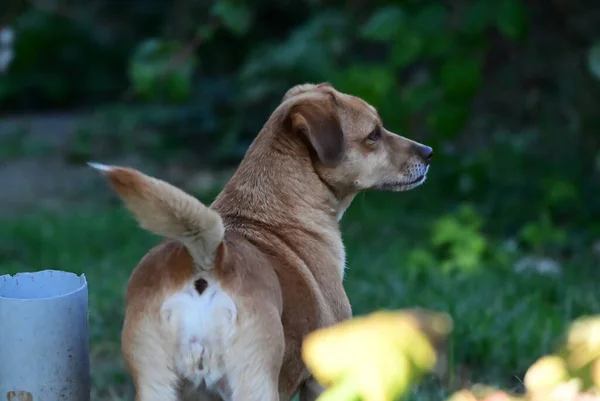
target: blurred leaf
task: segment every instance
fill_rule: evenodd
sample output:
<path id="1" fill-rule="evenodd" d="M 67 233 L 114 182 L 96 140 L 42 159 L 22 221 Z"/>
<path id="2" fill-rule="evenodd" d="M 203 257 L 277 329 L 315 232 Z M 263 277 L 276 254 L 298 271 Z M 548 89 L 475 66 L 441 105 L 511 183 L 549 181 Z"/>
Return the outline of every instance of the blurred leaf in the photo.
<path id="1" fill-rule="evenodd" d="M 566 360 L 570 369 L 577 370 L 597 359 L 600 359 L 600 316 L 582 316 L 571 323 L 569 330 L 567 334 L 566 347 L 567 356 Z"/>
<path id="2" fill-rule="evenodd" d="M 525 385 L 528 392 L 534 392 L 551 390 L 555 386 L 569 378 L 566 362 L 561 357 L 554 355 L 548 355 L 539 359 L 532 365 L 528 369 L 524 378 Z"/>
<path id="3" fill-rule="evenodd" d="M 440 92 L 440 88 L 429 80 L 421 83 L 413 85 L 403 88 L 402 95 L 403 103 L 409 108 L 410 112 L 415 113 L 422 111 L 439 97 Z"/>
<path id="4" fill-rule="evenodd" d="M 456 57 L 446 61 L 442 66 L 440 72 L 440 79 L 445 91 L 446 95 L 451 99 L 469 100 L 478 90 L 482 81 L 482 74 L 479 60 L 475 57 L 468 57 Z"/>
<path id="5" fill-rule="evenodd" d="M 211 9 L 212 15 L 220 19 L 223 24 L 234 34 L 240 36 L 248 32 L 252 23 L 253 16 L 252 11 L 248 4 L 233 0 L 218 0 L 213 5 Z"/>
<path id="6" fill-rule="evenodd" d="M 339 86 L 341 90 L 347 90 L 351 89 L 354 95 L 358 96 L 377 107 L 385 101 L 387 93 L 395 87 L 395 78 L 392 70 L 384 66 L 378 65 L 353 65 L 339 74 L 334 81 L 334 85 Z"/>
<path id="7" fill-rule="evenodd" d="M 251 55 L 239 74 L 240 80 L 246 85 L 251 86 L 258 85 L 258 80 L 273 81 L 274 77 L 280 74 L 293 74 L 299 80 L 333 80 L 332 76 L 337 70 L 334 66 L 334 58 L 345 49 L 345 38 L 344 34 L 347 22 L 343 14 L 331 11 L 321 13 L 293 31 L 290 36 L 276 45 L 258 49 Z"/>
<path id="8" fill-rule="evenodd" d="M 217 29 L 215 25 L 205 24 L 206 25 L 201 25 L 196 31 L 196 36 L 200 37 L 205 41 L 209 41 L 213 38 L 215 33 Z"/>
<path id="9" fill-rule="evenodd" d="M 397 5 L 387 5 L 375 11 L 363 26 L 360 32 L 362 38 L 377 41 L 387 41 L 396 37 L 404 22 L 406 17 L 404 11 Z"/>
<path id="10" fill-rule="evenodd" d="M 462 20 L 461 29 L 469 35 L 481 35 L 490 25 L 492 23 L 495 16 L 495 5 L 497 0 L 478 0 L 469 3 L 465 8 Z"/>
<path id="11" fill-rule="evenodd" d="M 511 397 L 506 393 L 503 391 L 499 391 L 494 388 L 490 388 L 488 393 L 483 397 L 485 398 L 479 398 L 483 401 L 517 401 L 515 398 Z"/>
<path id="12" fill-rule="evenodd" d="M 394 67 L 398 68 L 402 68 L 414 62 L 420 55 L 423 45 L 423 40 L 417 33 L 410 31 L 394 41 L 392 46 L 391 59 Z"/>
<path id="13" fill-rule="evenodd" d="M 496 24 L 501 33 L 512 39 L 518 39 L 524 35 L 526 28 L 526 14 L 524 6 L 521 0 L 502 0 L 499 5 L 499 8 L 496 20 Z"/>
<path id="14" fill-rule="evenodd" d="M 437 261 L 434 256 L 430 250 L 422 248 L 417 248 L 410 251 L 407 258 L 407 265 L 415 270 L 429 268 L 436 265 Z"/>
<path id="15" fill-rule="evenodd" d="M 415 28 L 420 33 L 427 36 L 433 36 L 448 35 L 446 19 L 446 10 L 444 6 L 438 3 L 433 2 L 429 2 L 424 4 L 422 8 L 420 8 L 416 14 L 411 20 L 411 26 Z"/>
<path id="16" fill-rule="evenodd" d="M 423 47 L 425 48 L 423 52 L 424 53 L 431 57 L 446 57 L 454 52 L 457 47 L 463 45 L 456 42 L 456 37 L 453 35 L 435 35 L 437 36 L 429 37 L 428 39 Z"/>
<path id="17" fill-rule="evenodd" d="M 126 55 L 115 50 L 118 46 L 109 47 L 104 44 L 90 25 L 74 23 L 51 13 L 45 12 L 35 7 L 23 7 L 25 8 L 14 21 L 14 37 L 13 46 L 14 56 L 9 69 L 0 79 L 11 81 L 11 87 L 16 89 L 5 93 L 10 103 L 16 101 L 15 106 L 25 105 L 30 111 L 41 105 L 53 105 L 60 108 L 67 102 L 82 98 L 82 92 L 96 98 L 112 91 L 104 85 L 96 85 L 107 75 L 105 69 L 113 62 L 115 54 Z M 113 76 L 109 82 L 113 85 L 120 79 Z M 80 79 L 73 79 L 74 73 Z"/>
<path id="18" fill-rule="evenodd" d="M 436 109 L 429 114 L 426 121 L 428 127 L 437 133 L 447 138 L 455 136 L 464 126 L 468 118 L 468 108 L 464 103 L 458 102 L 443 101 L 437 105 Z"/>
<path id="19" fill-rule="evenodd" d="M 588 67 L 592 75 L 598 80 L 600 80 L 600 41 L 597 41 L 590 49 L 588 55 Z"/>
<path id="20" fill-rule="evenodd" d="M 394 401 L 406 393 L 411 383 L 433 368 L 437 362 L 436 347 L 442 344 L 452 329 L 452 321 L 447 315 L 427 310 L 414 309 L 402 311 L 379 311 L 363 317 L 357 317 L 311 333 L 305 338 L 302 349 L 302 357 L 316 379 L 328 388 L 317 400 L 322 401 L 344 401 L 357 399 L 368 400 Z"/>
<path id="21" fill-rule="evenodd" d="M 592 377 L 593 385 L 600 389 L 600 358 L 594 362 L 592 369 Z"/>
<path id="22" fill-rule="evenodd" d="M 464 389 L 452 394 L 446 401 L 478 401 L 476 397 L 468 390 Z"/>
<path id="23" fill-rule="evenodd" d="M 548 206 L 553 206 L 578 200 L 578 192 L 576 186 L 572 182 L 562 179 L 554 179 L 549 179 L 544 183 L 545 189 L 545 201 Z"/>
<path id="24" fill-rule="evenodd" d="M 136 91 L 142 98 L 154 100 L 162 98 L 172 101 L 180 101 L 188 97 L 191 91 L 193 73 L 196 62 L 194 58 L 190 57 L 177 59 L 182 49 L 182 45 L 175 41 L 165 41 L 157 39 L 149 39 L 139 45 L 132 57 L 129 70 L 130 78 Z"/>
<path id="25" fill-rule="evenodd" d="M 177 103 L 182 102 L 189 98 L 192 90 L 192 74 L 193 76 L 194 63 L 190 62 L 183 62 L 178 67 L 171 70 L 165 75 L 165 95 L 168 100 Z"/>
<path id="26" fill-rule="evenodd" d="M 388 129 L 399 134 L 406 128 L 407 119 L 410 115 L 410 111 L 404 106 L 401 98 L 402 94 L 397 85 L 397 83 L 393 83 L 393 87 L 384 94 L 385 100 L 376 106 L 381 117 Z"/>
<path id="27" fill-rule="evenodd" d="M 555 248 L 565 243 L 568 237 L 567 232 L 553 224 L 551 219 L 547 213 L 542 213 L 538 220 L 527 223 L 519 232 L 519 238 L 526 244 L 540 252 L 546 249 L 550 249 Z"/>
<path id="28" fill-rule="evenodd" d="M 488 243 L 485 237 L 481 234 L 479 230 L 482 223 L 482 219 L 471 205 L 462 205 L 455 214 L 444 216 L 437 220 L 432 231 L 431 244 L 440 251 L 445 252 L 440 256 L 442 269 L 449 271 L 457 269 L 464 271 L 474 270 L 482 265 L 484 254 L 488 247 Z"/>

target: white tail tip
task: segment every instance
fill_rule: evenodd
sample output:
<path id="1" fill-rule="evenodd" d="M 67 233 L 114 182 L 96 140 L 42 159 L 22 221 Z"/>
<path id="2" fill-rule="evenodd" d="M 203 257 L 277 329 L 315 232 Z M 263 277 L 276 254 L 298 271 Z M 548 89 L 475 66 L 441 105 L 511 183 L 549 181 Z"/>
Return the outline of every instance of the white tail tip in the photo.
<path id="1" fill-rule="evenodd" d="M 86 163 L 91 167 L 100 171 L 107 172 L 111 171 L 114 169 L 112 167 L 99 163 L 91 162 Z"/>

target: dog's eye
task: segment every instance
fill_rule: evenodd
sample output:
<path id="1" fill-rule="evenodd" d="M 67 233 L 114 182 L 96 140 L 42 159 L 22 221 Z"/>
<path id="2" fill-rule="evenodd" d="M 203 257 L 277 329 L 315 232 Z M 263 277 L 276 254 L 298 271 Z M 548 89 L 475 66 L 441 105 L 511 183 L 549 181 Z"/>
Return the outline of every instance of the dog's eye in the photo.
<path id="1" fill-rule="evenodd" d="M 374 142 L 379 140 L 381 136 L 381 131 L 379 126 L 378 126 L 374 128 L 374 129 L 367 137 L 367 139 Z"/>

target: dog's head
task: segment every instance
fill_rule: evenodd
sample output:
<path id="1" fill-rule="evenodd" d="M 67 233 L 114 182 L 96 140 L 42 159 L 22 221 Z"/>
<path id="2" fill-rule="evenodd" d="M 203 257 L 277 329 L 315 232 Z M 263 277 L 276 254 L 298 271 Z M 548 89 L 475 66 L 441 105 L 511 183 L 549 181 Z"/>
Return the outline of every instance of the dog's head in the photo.
<path id="1" fill-rule="evenodd" d="M 284 123 L 289 133 L 294 137 L 301 138 L 308 146 L 312 155 L 315 168 L 323 180 L 333 188 L 342 193 L 350 193 L 368 189 L 403 191 L 417 187 L 425 181 L 433 152 L 431 148 L 391 132 L 384 127 L 376 109 L 358 97 L 339 92 L 326 82 L 318 85 L 308 84 L 298 85 L 288 90 L 283 99 Z"/>

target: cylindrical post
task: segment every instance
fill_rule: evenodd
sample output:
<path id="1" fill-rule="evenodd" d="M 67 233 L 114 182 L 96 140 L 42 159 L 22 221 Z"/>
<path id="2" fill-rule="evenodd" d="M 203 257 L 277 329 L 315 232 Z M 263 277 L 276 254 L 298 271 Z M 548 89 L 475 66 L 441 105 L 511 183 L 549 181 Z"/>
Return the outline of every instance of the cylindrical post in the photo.
<path id="1" fill-rule="evenodd" d="M 33 273 L 20 273 L 14 276 L 6 275 L 0 277 L 0 399 L 11 401 L 90 401 L 90 377 L 88 323 L 88 290 L 85 276 L 62 271 L 46 270 Z"/>

